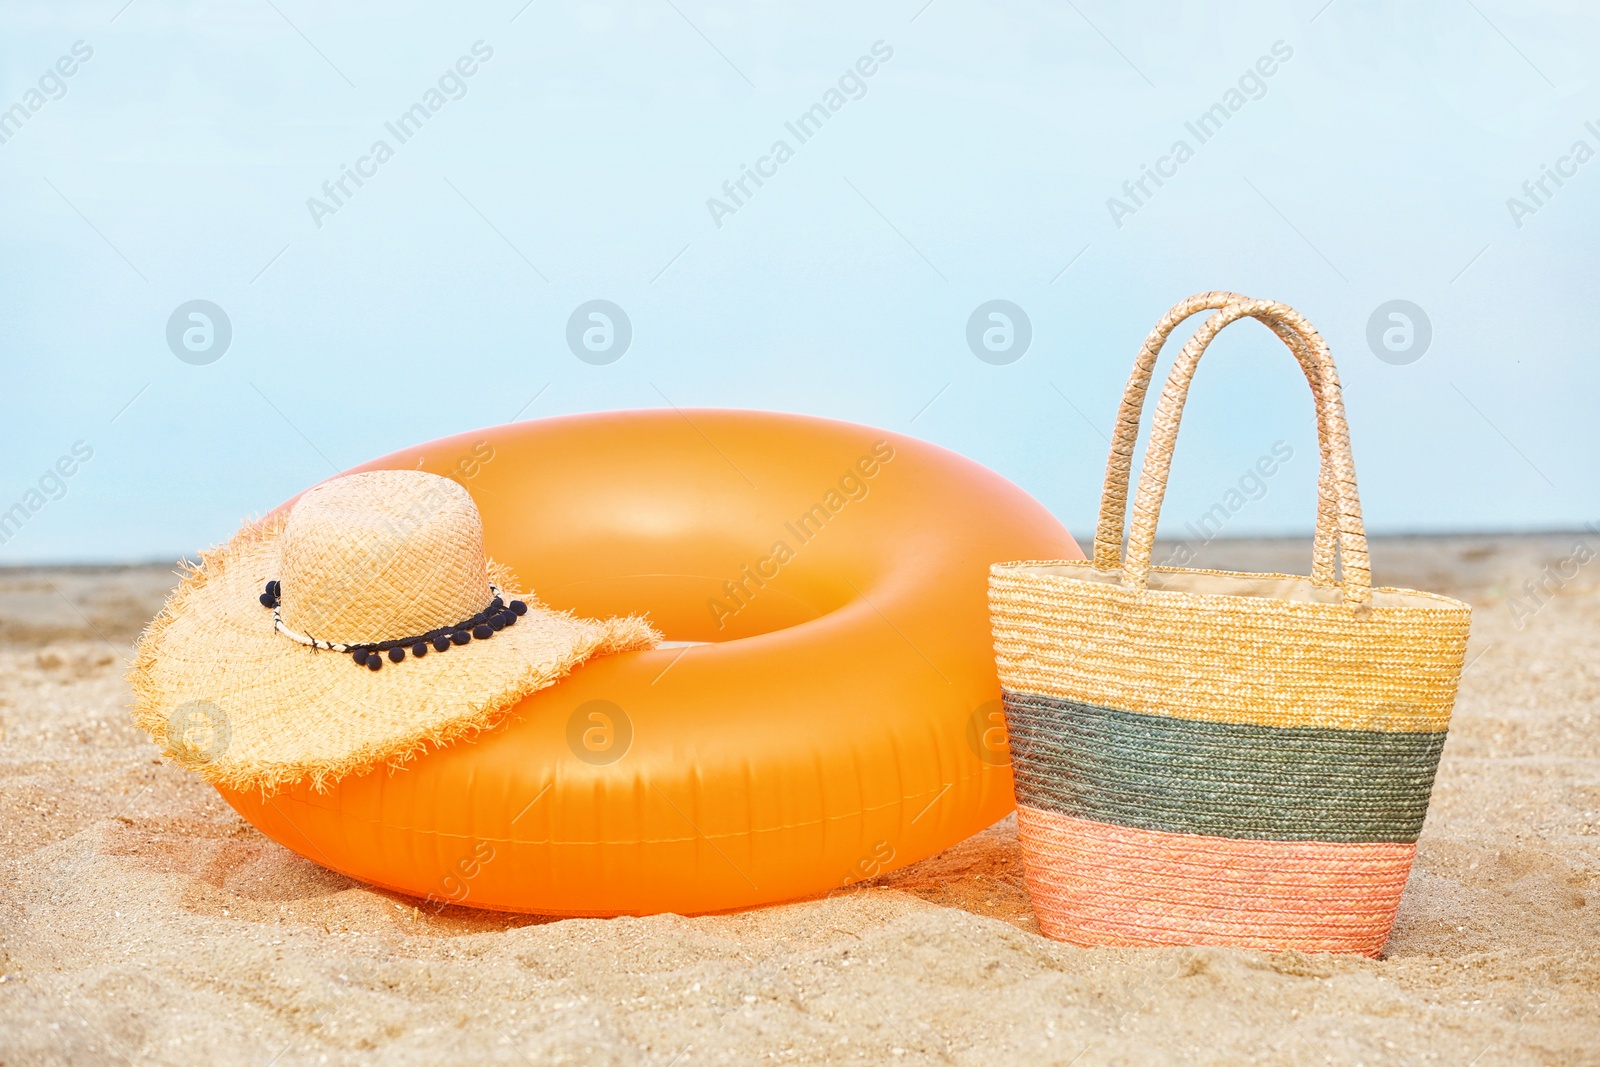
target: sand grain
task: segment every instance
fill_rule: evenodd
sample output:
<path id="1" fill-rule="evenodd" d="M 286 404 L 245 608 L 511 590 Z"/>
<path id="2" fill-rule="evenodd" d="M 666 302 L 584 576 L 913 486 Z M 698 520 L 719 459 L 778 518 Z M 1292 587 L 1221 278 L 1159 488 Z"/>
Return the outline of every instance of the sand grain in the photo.
<path id="1" fill-rule="evenodd" d="M 1477 609 L 1468 669 L 1413 876 L 1384 961 L 1216 950 L 1082 951 L 1040 938 L 1030 915 L 1012 819 L 920 864 L 833 898 L 716 917 L 560 921 L 449 909 L 437 916 L 315 866 L 256 833 L 201 782 L 157 758 L 147 738 L 129 724 L 121 674 L 128 643 L 172 582 L 161 569 L 0 571 L 0 1064 L 631 1063 L 1329 1063 L 1600 1064 L 1600 592 L 1596 562 L 1518 629 L 1506 599 L 1571 549 L 1572 537 L 1383 539 L 1373 546 L 1379 580 L 1464 595 Z M 1204 565 L 1303 570 L 1304 544 L 1214 543 Z"/>

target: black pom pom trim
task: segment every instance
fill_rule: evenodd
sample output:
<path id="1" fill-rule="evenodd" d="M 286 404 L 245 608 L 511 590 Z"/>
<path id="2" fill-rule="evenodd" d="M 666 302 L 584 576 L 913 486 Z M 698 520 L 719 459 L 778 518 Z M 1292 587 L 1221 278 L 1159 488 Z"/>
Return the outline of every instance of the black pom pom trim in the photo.
<path id="1" fill-rule="evenodd" d="M 324 641 L 298 635 L 285 628 L 277 613 L 281 600 L 281 583 L 276 579 L 267 581 L 258 599 L 262 605 L 274 611 L 274 628 L 301 643 L 318 649 L 349 653 L 354 663 L 375 672 L 382 669 L 384 655 L 393 663 L 403 662 L 408 652 L 417 659 L 426 656 L 430 643 L 436 651 L 444 652 L 452 645 L 466 645 L 474 639 L 487 640 L 497 631 L 514 624 L 518 616 L 527 613 L 527 605 L 521 601 L 506 602 L 497 592 L 486 609 L 452 626 L 437 628 L 422 634 L 398 639 L 350 644 Z"/>

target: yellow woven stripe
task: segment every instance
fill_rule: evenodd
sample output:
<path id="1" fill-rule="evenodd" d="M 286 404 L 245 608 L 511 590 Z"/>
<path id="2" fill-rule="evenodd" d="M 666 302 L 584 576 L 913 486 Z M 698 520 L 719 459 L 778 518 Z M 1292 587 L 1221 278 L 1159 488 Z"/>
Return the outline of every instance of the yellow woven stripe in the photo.
<path id="1" fill-rule="evenodd" d="M 991 570 L 990 601 L 999 678 L 1005 689 L 1130 711 L 1189 719 L 1283 727 L 1305 726 L 1404 732 L 1446 730 L 1464 658 L 1470 615 L 1467 605 L 1436 597 L 1437 606 L 1374 606 L 1361 618 L 1341 604 L 1288 601 L 1259 596 L 1220 596 L 1152 589 L 1139 597 L 1115 585 L 1073 579 L 1062 572 L 1084 564 L 1059 564 L 1056 573 L 1023 572 L 1018 565 L 997 565 Z"/>

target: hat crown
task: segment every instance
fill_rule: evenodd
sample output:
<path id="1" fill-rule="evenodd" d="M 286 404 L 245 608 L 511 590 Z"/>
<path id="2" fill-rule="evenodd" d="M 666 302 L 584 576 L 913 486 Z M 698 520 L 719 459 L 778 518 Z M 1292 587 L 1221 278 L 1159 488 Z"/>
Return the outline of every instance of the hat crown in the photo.
<path id="1" fill-rule="evenodd" d="M 281 540 L 281 616 L 286 627 L 320 640 L 348 644 L 384 641 L 452 625 L 485 609 L 491 597 L 480 515 L 470 495 L 455 481 L 421 471 L 369 471 L 339 478 L 308 490 L 294 505 L 286 521 Z"/>

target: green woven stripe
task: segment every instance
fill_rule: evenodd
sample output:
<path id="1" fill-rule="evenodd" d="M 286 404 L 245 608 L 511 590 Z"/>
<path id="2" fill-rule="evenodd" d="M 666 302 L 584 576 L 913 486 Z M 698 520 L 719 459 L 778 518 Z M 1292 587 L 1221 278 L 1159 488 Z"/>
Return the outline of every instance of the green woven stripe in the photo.
<path id="1" fill-rule="evenodd" d="M 1415 842 L 1423 824 L 1445 733 L 1414 733 L 1228 724 L 1127 712 L 1034 695 L 1003 693 L 1018 802 L 1084 819 L 1159 831 L 1236 838 L 1338 842 Z"/>

